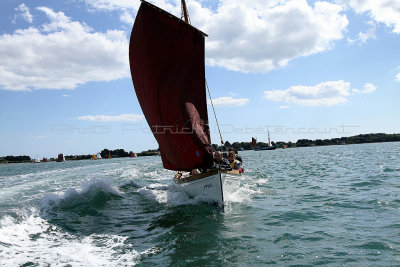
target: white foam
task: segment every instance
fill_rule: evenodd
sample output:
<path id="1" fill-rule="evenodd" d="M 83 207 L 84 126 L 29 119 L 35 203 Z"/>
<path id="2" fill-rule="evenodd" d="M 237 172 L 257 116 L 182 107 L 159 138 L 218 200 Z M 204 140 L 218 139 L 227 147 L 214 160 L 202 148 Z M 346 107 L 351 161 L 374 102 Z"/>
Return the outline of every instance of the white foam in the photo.
<path id="1" fill-rule="evenodd" d="M 122 195 L 122 194 L 118 189 L 113 187 L 112 184 L 113 183 L 109 180 L 103 179 L 95 179 L 87 181 L 86 181 L 83 186 L 81 193 L 85 193 L 91 190 L 95 189 L 99 190 L 113 194 L 118 195 Z"/>
<path id="2" fill-rule="evenodd" d="M 154 200 L 161 204 L 165 204 L 171 206 L 189 205 L 193 205 L 198 203 L 202 200 L 198 198 L 193 199 L 189 198 L 185 193 L 178 190 L 174 185 L 170 185 L 162 184 L 156 183 L 158 184 L 151 184 L 147 186 L 138 189 L 137 192 L 149 199 Z"/>
<path id="3" fill-rule="evenodd" d="M 259 185 L 263 185 L 268 184 L 269 180 L 269 178 L 262 178 L 260 179 L 259 179 L 255 182 Z"/>
<path id="4" fill-rule="evenodd" d="M 10 216 L 4 216 L 4 217 L 0 219 L 0 228 L 3 227 L 10 226 L 14 224 L 15 222 L 14 218 Z"/>
<path id="5" fill-rule="evenodd" d="M 143 187 L 139 189 L 136 191 L 148 199 L 157 201 L 159 203 L 167 203 L 167 192 L 165 191 L 154 190 L 150 188 L 146 187 Z"/>
<path id="6" fill-rule="evenodd" d="M 120 176 L 123 178 L 129 178 L 131 179 L 139 177 L 139 172 L 136 168 L 133 168 L 129 169 L 124 169 L 121 174 Z"/>
<path id="7" fill-rule="evenodd" d="M 149 189 L 156 190 L 167 190 L 169 189 L 169 185 L 163 184 L 152 184 L 148 186 Z"/>
<path id="8" fill-rule="evenodd" d="M 139 171 L 137 167 L 135 166 L 124 166 L 112 169 L 110 169 L 109 170 L 110 166 L 106 166 L 109 168 L 102 172 L 103 174 L 107 176 L 111 176 L 115 177 L 115 176 L 123 178 L 128 178 L 133 179 L 138 177 L 139 173 Z"/>
<path id="9" fill-rule="evenodd" d="M 32 214 L 18 223 L 17 221 L 8 215 L 0 219 L 0 239 L 3 245 L 0 250 L 0 265 L 9 266 L 15 266 L 22 265 L 29 262 L 42 266 L 50 265 L 53 266 L 63 266 L 67 265 L 78 266 L 131 266 L 137 264 L 140 260 L 141 254 L 149 253 L 148 250 L 140 253 L 133 249 L 131 244 L 126 244 L 127 237 L 115 235 L 100 235 L 96 234 L 81 238 L 72 235 L 59 229 L 36 215 Z M 128 251 L 130 253 L 116 254 L 115 251 Z"/>
<path id="10" fill-rule="evenodd" d="M 156 168 L 155 170 L 151 171 L 146 171 L 146 176 L 152 177 L 150 178 L 160 181 L 170 180 L 169 181 L 174 177 L 174 172 L 172 171 L 167 170 L 162 168 Z"/>
<path id="11" fill-rule="evenodd" d="M 226 202 L 242 203 L 249 202 L 252 200 L 252 196 L 258 193 L 260 193 L 260 190 L 256 190 L 251 188 L 252 186 L 248 184 L 243 184 L 232 191 L 228 194 L 224 196 Z"/>

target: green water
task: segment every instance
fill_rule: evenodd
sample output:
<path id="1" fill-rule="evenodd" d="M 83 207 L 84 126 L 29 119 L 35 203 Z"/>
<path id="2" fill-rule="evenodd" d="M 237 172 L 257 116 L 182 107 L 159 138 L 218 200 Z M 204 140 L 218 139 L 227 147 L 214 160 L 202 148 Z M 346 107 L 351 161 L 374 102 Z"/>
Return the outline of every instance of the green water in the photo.
<path id="1" fill-rule="evenodd" d="M 318 265 L 345 266 L 400 266 L 400 143 L 372 144 L 303 148 L 269 151 L 241 151 L 247 171 L 236 191 L 227 197 L 227 207 L 224 213 L 213 207 L 190 198 L 176 189 L 172 183 L 173 172 L 164 170 L 159 157 L 149 157 L 55 163 L 0 165 L 0 265 L 11 266 L 254 266 L 273 264 L 280 266 L 313 266 Z"/>

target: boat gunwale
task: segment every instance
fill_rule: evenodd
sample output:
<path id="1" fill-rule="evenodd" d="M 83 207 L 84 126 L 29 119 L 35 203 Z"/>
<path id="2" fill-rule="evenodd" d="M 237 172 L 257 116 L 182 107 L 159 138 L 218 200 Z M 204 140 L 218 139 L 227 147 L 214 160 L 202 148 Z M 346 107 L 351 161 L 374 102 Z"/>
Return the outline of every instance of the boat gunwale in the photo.
<path id="1" fill-rule="evenodd" d="M 206 178 L 206 177 L 218 174 L 218 169 L 214 169 L 209 172 L 204 173 L 200 173 L 198 174 L 187 176 L 189 177 L 174 178 L 174 180 L 176 184 L 180 184 L 190 182 L 204 178 Z"/>
<path id="2" fill-rule="evenodd" d="M 218 174 L 218 169 L 213 169 L 209 172 L 196 174 L 185 177 L 178 178 L 174 178 L 174 182 L 177 184 L 182 184 L 194 181 L 208 177 L 214 175 Z M 221 170 L 221 174 L 225 173 L 226 174 L 236 175 L 241 176 L 241 174 L 238 170 L 234 170 L 230 171 Z"/>

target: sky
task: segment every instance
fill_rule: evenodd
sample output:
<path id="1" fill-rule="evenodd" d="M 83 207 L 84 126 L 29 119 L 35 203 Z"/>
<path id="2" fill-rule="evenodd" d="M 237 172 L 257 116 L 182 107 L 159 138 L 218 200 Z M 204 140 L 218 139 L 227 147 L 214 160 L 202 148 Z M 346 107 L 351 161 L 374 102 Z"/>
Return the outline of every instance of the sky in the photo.
<path id="1" fill-rule="evenodd" d="M 323 0 L 319 1 L 293 0 L 186 0 L 192 25 L 207 33 L 205 54 L 206 76 L 224 141 L 235 142 L 250 142 L 252 136 L 265 143 L 269 129 L 272 141 L 295 142 L 299 139 L 325 139 L 369 133 L 400 133 L 400 0 Z M 28 155 L 32 157 L 56 157 L 59 152 L 67 155 L 94 154 L 105 148 L 138 152 L 159 147 L 149 129 L 136 97 L 130 75 L 128 53 L 130 33 L 140 4 L 140 0 L 74 0 L 58 1 L 40 0 L 32 1 L 2 0 L 0 18 L 0 155 Z M 179 0 L 151 0 L 150 2 L 179 17 L 181 12 Z M 211 106 L 208 107 L 212 143 L 221 143 Z"/>

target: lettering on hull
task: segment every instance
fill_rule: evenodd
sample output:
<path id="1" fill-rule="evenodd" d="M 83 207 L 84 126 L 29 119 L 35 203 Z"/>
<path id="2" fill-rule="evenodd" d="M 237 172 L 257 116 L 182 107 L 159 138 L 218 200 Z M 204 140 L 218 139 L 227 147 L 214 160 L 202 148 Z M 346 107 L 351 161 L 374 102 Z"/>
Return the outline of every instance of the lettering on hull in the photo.
<path id="1" fill-rule="evenodd" d="M 203 188 L 205 190 L 213 187 L 213 185 L 211 184 L 206 184 L 208 185 L 204 185 Z"/>

